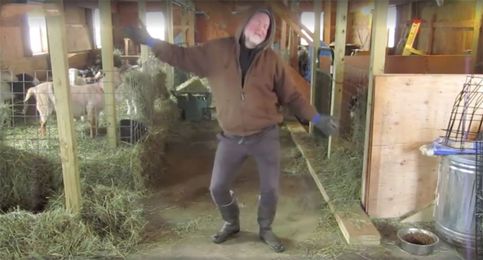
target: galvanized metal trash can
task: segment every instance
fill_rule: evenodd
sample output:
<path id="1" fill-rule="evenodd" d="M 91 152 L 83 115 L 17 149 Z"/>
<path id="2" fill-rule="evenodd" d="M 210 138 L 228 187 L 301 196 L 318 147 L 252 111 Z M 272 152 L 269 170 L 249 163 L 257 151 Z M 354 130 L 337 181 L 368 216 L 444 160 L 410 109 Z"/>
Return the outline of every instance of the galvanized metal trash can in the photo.
<path id="1" fill-rule="evenodd" d="M 475 249 L 475 190 L 476 164 L 476 155 L 451 155 L 441 157 L 435 207 L 434 216 L 435 214 L 435 230 L 439 237 L 451 244 L 462 247 Z"/>

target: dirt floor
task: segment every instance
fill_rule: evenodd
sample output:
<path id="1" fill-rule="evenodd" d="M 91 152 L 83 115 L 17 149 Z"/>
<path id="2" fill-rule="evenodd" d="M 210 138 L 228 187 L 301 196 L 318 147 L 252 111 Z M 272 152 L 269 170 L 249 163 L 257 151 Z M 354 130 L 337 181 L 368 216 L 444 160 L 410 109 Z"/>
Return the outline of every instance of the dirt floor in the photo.
<path id="1" fill-rule="evenodd" d="M 399 249 L 395 243 L 395 231 L 389 226 L 382 225 L 383 242 L 381 246 L 373 247 L 348 247 L 340 234 L 337 224 L 325 205 L 323 199 L 304 165 L 300 165 L 295 158 L 300 156 L 287 131 L 283 129 L 281 133 L 282 153 L 282 165 L 281 192 L 276 220 L 273 226 L 274 230 L 282 239 L 286 247 L 286 251 L 282 253 L 275 253 L 259 240 L 256 216 L 258 189 L 258 179 L 255 162 L 249 159 L 241 169 L 241 173 L 234 187 L 240 206 L 242 231 L 234 238 L 222 244 L 213 244 L 209 238 L 221 225 L 220 217 L 210 197 L 208 188 L 216 144 L 215 133 L 219 130 L 215 121 L 205 122 L 181 124 L 179 130 L 166 146 L 166 170 L 161 177 L 156 190 L 144 203 L 149 224 L 146 228 L 146 243 L 140 252 L 127 258 L 132 259 L 344 259 L 463 259 L 455 251 L 445 244 L 440 245 L 432 256 L 424 257 L 415 257 Z"/>

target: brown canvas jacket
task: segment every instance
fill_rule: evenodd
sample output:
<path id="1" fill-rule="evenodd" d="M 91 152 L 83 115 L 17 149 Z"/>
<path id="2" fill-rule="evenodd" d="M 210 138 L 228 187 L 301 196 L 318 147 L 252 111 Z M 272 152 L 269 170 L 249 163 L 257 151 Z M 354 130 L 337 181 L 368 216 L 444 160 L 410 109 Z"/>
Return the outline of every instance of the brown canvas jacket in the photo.
<path id="1" fill-rule="evenodd" d="M 242 86 L 241 71 L 239 60 L 239 40 L 246 22 L 242 24 L 235 36 L 212 40 L 195 47 L 181 47 L 165 42 L 161 42 L 152 48 L 155 55 L 162 61 L 186 71 L 191 72 L 201 77 L 207 77 L 216 103 L 217 118 L 220 126 L 225 133 L 233 135 L 245 136 L 257 133 L 268 127 L 282 122 L 283 116 L 279 106 L 287 106 L 300 117 L 309 120 L 317 113 L 315 109 L 296 89 L 284 62 L 270 47 L 274 36 L 275 29 L 273 16 L 271 19 L 271 24 L 266 40 L 256 48 L 262 48 L 256 55 L 246 73 L 244 86 Z"/>

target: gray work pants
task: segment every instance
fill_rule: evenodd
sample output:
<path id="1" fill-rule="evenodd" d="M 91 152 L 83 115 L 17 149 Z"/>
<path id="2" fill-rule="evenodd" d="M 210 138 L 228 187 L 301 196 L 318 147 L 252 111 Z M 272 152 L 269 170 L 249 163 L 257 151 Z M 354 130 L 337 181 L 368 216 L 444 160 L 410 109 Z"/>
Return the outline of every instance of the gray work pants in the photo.
<path id="1" fill-rule="evenodd" d="M 260 205 L 264 207 L 275 208 L 278 199 L 280 168 L 280 152 L 279 129 L 277 125 L 265 129 L 259 133 L 249 136 L 243 137 L 226 135 L 222 133 L 216 135 L 219 141 L 215 157 L 210 187 L 211 195 L 217 206 L 222 206 L 232 203 L 232 197 L 230 193 L 231 186 L 233 182 L 238 175 L 242 164 L 248 156 L 252 156 L 256 162 L 258 170 L 260 187 Z"/>

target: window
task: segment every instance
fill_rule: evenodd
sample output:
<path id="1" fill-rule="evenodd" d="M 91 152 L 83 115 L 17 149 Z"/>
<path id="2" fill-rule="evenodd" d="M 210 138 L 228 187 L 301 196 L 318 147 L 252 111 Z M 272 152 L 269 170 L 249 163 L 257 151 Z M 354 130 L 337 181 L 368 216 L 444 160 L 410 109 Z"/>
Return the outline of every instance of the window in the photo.
<path id="1" fill-rule="evenodd" d="M 92 21 L 94 33 L 94 41 L 96 48 L 101 48 L 101 43 L 100 20 L 100 16 L 99 9 L 94 9 L 92 15 Z"/>
<path id="2" fill-rule="evenodd" d="M 315 29 L 315 16 L 314 12 L 302 12 L 301 17 L 301 23 L 306 27 L 313 33 L 314 33 Z M 321 42 L 323 40 L 324 24 L 324 17 L 323 13 L 321 13 L 320 20 L 320 38 Z M 301 38 L 300 44 L 305 46 L 309 44 L 307 42 L 304 38 Z"/>
<path id="3" fill-rule="evenodd" d="M 147 12 L 146 15 L 146 27 L 149 34 L 154 38 L 161 39 L 159 40 L 164 40 L 165 38 L 165 20 L 164 16 L 162 12 Z"/>
<path id="4" fill-rule="evenodd" d="M 40 15 L 33 15 L 29 14 L 27 17 L 28 27 L 29 29 L 30 47 L 32 55 L 37 55 L 47 53 L 48 51 L 47 33 L 45 17 Z"/>
<path id="5" fill-rule="evenodd" d="M 388 40 L 387 47 L 391 48 L 395 46 L 395 33 L 397 18 L 397 9 L 395 5 L 390 5 L 388 11 L 387 23 L 388 27 Z"/>

